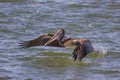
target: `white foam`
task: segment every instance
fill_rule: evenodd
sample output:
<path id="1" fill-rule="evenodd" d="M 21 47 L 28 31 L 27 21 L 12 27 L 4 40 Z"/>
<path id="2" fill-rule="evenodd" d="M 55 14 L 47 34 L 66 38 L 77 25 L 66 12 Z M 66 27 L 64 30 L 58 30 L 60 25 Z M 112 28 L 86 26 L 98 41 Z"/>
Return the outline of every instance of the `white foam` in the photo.
<path id="1" fill-rule="evenodd" d="M 107 47 L 100 45 L 96 44 L 92 44 L 95 52 L 96 50 L 97 52 L 102 54 L 105 55 L 107 54 Z"/>

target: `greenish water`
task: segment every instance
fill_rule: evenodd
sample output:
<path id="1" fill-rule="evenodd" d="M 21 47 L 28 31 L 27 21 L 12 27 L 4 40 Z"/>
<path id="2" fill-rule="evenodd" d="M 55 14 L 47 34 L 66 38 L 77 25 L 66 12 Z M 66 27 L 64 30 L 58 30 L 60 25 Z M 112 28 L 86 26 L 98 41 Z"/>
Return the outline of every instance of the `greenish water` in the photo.
<path id="1" fill-rule="evenodd" d="M 119 80 L 120 78 L 120 36 L 119 38 L 120 32 L 120 0 L 0 0 L 0 80 Z M 91 40 L 95 47 L 102 53 L 101 47 L 107 47 L 108 53 L 104 56 L 98 52 L 94 52 L 85 57 L 82 62 L 72 60 L 71 54 L 73 50 L 66 48 L 44 47 L 34 47 L 27 49 L 19 49 L 18 43 L 22 40 L 29 40 L 38 37 L 43 34 L 48 33 L 55 33 L 59 28 L 63 28 L 66 32 L 66 36 L 70 37 L 87 38 Z"/>

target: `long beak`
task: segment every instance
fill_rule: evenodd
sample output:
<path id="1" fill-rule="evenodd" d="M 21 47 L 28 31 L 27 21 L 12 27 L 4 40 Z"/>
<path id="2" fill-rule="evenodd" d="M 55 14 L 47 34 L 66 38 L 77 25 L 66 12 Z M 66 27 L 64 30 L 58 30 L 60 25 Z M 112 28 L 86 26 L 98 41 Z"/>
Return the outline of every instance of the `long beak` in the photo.
<path id="1" fill-rule="evenodd" d="M 52 42 L 57 39 L 60 39 L 61 35 L 62 34 L 63 34 L 61 30 L 58 30 L 53 37 L 44 44 L 44 46 L 46 46 L 50 44 Z"/>

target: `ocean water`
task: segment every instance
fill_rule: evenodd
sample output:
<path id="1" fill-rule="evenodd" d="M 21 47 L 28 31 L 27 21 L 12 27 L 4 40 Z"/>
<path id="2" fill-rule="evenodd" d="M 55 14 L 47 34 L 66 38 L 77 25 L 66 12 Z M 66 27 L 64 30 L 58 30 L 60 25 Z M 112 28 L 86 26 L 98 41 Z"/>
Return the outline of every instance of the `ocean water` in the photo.
<path id="1" fill-rule="evenodd" d="M 0 0 L 0 80 L 120 80 L 120 58 L 119 60 L 120 54 L 120 0 Z M 84 58 L 82 62 L 72 60 L 71 54 L 73 50 L 66 48 L 44 47 L 45 46 L 33 47 L 26 49 L 20 49 L 18 45 L 20 41 L 25 40 L 30 40 L 38 37 L 46 33 L 55 33 L 59 28 L 63 28 L 66 32 L 66 36 L 70 37 L 85 38 L 89 38 L 97 51 L 90 54 Z"/>

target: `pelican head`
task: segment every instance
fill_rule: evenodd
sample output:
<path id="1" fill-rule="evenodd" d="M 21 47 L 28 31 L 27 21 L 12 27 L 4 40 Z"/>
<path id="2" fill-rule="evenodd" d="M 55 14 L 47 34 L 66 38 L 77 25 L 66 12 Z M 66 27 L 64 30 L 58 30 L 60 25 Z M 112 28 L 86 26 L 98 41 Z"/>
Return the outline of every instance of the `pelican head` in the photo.
<path id="1" fill-rule="evenodd" d="M 65 33 L 64 29 L 59 29 L 51 39 L 47 41 L 44 45 L 45 46 L 49 44 L 55 40 L 58 39 L 60 41 L 62 41 L 63 37 L 64 37 Z"/>

